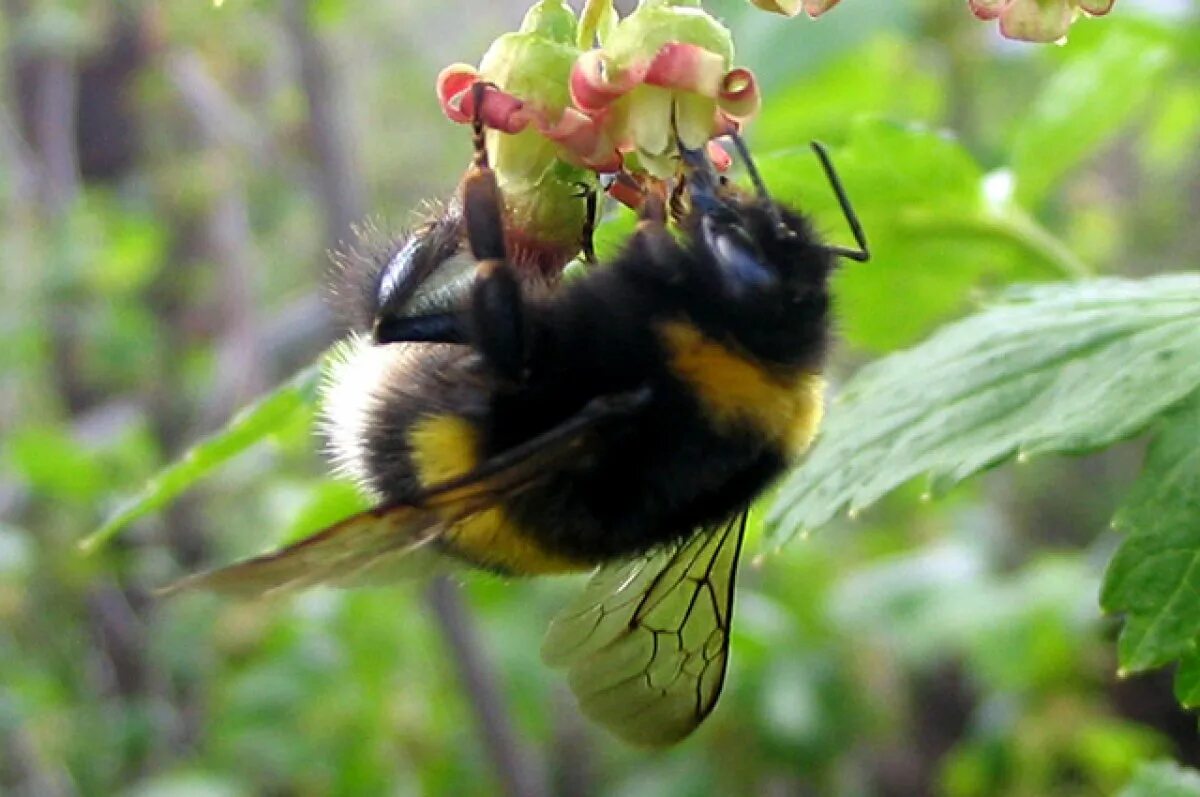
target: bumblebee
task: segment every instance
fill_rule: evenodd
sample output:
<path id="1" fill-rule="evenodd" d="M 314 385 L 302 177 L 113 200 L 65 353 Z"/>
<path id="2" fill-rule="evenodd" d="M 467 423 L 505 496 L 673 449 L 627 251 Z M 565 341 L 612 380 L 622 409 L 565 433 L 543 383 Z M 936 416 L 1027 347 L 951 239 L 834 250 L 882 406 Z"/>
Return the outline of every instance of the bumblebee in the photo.
<path id="1" fill-rule="evenodd" d="M 448 561 L 513 577 L 595 571 L 583 592 L 552 621 L 542 651 L 546 663 L 564 669 L 584 713 L 630 744 L 662 747 L 684 739 L 713 711 L 726 675 L 736 567 L 750 503 L 807 448 L 822 418 L 823 366 L 830 341 L 830 276 L 839 257 L 867 260 L 866 242 L 824 149 L 813 145 L 858 242 L 854 250 L 821 243 L 805 217 L 770 199 L 740 139 L 734 139 L 757 190 L 746 193 L 716 175 L 704 151 L 679 148 L 687 206 L 674 235 L 663 200 L 647 196 L 636 230 L 613 262 L 596 266 L 577 280 L 550 287 L 518 274 L 509 257 L 499 191 L 475 122 L 475 160 L 463 183 L 460 218 L 472 264 L 469 285 L 437 300 L 414 300 L 416 288 L 461 254 L 451 227 L 427 233 L 406 256 L 360 274 L 356 291 L 361 331 L 342 345 L 326 386 L 324 426 L 337 462 L 377 498 L 377 506 L 282 550 L 186 579 L 180 585 L 254 596 L 316 585 L 358 586 L 427 573 Z"/>

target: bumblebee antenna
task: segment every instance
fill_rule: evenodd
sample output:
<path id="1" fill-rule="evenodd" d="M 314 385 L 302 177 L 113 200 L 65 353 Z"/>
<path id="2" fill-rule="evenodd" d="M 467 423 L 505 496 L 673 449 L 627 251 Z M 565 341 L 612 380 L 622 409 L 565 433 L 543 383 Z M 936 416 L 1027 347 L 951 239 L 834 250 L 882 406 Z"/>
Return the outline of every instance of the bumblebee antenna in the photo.
<path id="1" fill-rule="evenodd" d="M 784 222 L 778 207 L 771 199 L 770 195 L 742 136 L 735 130 L 731 130 L 728 134 L 739 154 L 754 187 L 759 200 L 766 204 L 768 213 L 776 229 L 777 235 L 781 238 L 789 238 L 795 235 Z"/>
<path id="2" fill-rule="evenodd" d="M 845 219 L 851 230 L 858 249 L 835 246 L 823 246 L 825 250 L 831 254 L 859 262 L 867 262 L 870 258 L 866 237 L 856 213 L 825 148 L 820 142 L 812 141 L 810 145 L 818 159 L 842 210 Z"/>
<path id="3" fill-rule="evenodd" d="M 735 129 L 726 134 L 732 140 L 744 165 L 760 200 L 767 201 L 771 199 L 763 180 L 749 152 L 744 139 Z"/>

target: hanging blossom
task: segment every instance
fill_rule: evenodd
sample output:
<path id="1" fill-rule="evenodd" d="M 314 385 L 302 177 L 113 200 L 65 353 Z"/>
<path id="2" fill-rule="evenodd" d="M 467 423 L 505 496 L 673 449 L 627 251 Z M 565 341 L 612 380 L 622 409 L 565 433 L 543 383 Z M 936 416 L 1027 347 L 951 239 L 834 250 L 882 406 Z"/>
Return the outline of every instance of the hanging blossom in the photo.
<path id="1" fill-rule="evenodd" d="M 1052 42 L 1064 39 L 1070 26 L 1081 13 L 1088 16 L 1100 16 L 1109 13 L 1116 0 L 968 0 L 972 12 L 979 18 L 985 20 L 999 19 L 1000 33 L 1007 38 L 1035 42 Z"/>
<path id="2" fill-rule="evenodd" d="M 802 11 L 814 19 L 837 4 L 840 0 L 750 0 L 754 5 L 762 9 L 790 17 L 796 16 Z"/>
<path id="3" fill-rule="evenodd" d="M 618 21 L 610 0 L 590 0 L 581 26 L 560 0 L 542 0 L 531 9 L 520 32 L 498 38 L 476 69 L 462 63 L 446 68 L 438 78 L 438 93 L 444 112 L 454 121 L 468 123 L 474 114 L 471 86 L 482 79 L 496 87 L 486 92 L 480 115 L 486 126 L 513 139 L 489 138 L 489 151 L 498 174 L 515 169 L 526 175 L 545 166 L 547 157 L 593 172 L 629 171 L 663 179 L 674 171 L 675 131 L 687 147 L 702 147 L 713 137 L 737 128 L 760 107 L 757 83 L 751 71 L 732 67 L 732 41 L 728 30 L 700 8 L 697 0 L 644 0 L 632 14 Z M 709 148 L 719 168 L 728 164 L 728 156 L 716 145 Z"/>
<path id="4" fill-rule="evenodd" d="M 581 189 L 596 186 L 596 172 L 616 169 L 621 161 L 614 144 L 602 127 L 570 104 L 569 76 L 580 51 L 576 44 L 577 24 L 573 11 L 561 0 L 542 0 L 531 7 L 518 31 L 501 35 L 485 53 L 478 67 L 457 63 L 444 69 L 437 79 L 437 93 L 444 113 L 453 121 L 469 124 L 475 115 L 473 86 L 481 81 L 487 84 L 479 114 L 487 129 L 486 143 L 489 159 L 505 197 L 509 242 L 548 269 L 554 270 L 576 253 L 584 217 L 584 205 L 579 200 Z"/>
<path id="5" fill-rule="evenodd" d="M 676 135 L 687 148 L 703 147 L 714 137 L 737 129 L 760 108 L 760 94 L 754 75 L 748 69 L 732 67 L 733 49 L 730 31 L 701 9 L 697 0 L 642 0 L 637 9 L 601 36 L 600 47 L 582 53 L 571 70 L 570 87 L 573 104 L 606 129 L 623 155 L 633 155 L 633 169 L 663 179 L 675 171 Z M 709 149 L 719 167 L 727 165 L 729 157 L 714 145 Z"/>

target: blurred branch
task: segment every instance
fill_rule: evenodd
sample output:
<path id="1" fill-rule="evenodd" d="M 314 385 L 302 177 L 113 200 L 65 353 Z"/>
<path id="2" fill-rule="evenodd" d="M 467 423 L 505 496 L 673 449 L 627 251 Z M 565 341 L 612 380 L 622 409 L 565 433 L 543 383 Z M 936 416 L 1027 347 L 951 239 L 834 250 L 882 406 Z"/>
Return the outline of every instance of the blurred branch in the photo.
<path id="1" fill-rule="evenodd" d="M 361 177 L 354 163 L 353 149 L 344 124 L 348 117 L 343 108 L 343 92 L 339 87 L 326 50 L 311 28 L 308 12 L 309 0 L 284 0 L 284 19 L 292 46 L 299 64 L 301 82 L 309 107 L 309 133 L 314 150 L 318 192 L 325 210 L 327 229 L 326 241 L 330 248 L 336 247 L 349 233 L 352 225 L 363 218 L 364 212 L 364 192 Z"/>
<path id="2" fill-rule="evenodd" d="M 426 598 L 436 618 L 458 670 L 460 679 L 476 717 L 477 729 L 487 751 L 503 794 L 513 797 L 545 797 L 547 791 L 542 775 L 536 769 L 530 757 L 520 744 L 496 686 L 497 680 L 486 661 L 481 644 L 454 584 L 445 576 L 434 578 L 426 592 Z"/>
<path id="3" fill-rule="evenodd" d="M 316 294 L 306 294 L 283 306 L 263 322 L 261 334 L 264 348 L 272 365 L 278 371 L 272 375 L 273 382 L 287 378 L 312 361 L 321 351 L 332 343 L 333 322 L 328 307 Z"/>
<path id="4" fill-rule="evenodd" d="M 150 682 L 154 678 L 153 669 L 145 655 L 148 644 L 147 622 L 134 607 L 130 596 L 112 583 L 99 582 L 86 591 L 85 600 L 94 635 L 93 654 L 104 661 L 103 678 L 99 691 L 103 694 L 124 696 L 128 698 L 146 694 L 150 691 Z"/>
<path id="5" fill-rule="evenodd" d="M 65 767 L 60 763 L 46 761 L 26 728 L 18 726 L 0 735 L 0 760 L 4 777 L 0 785 L 11 785 L 11 791 L 4 791 L 14 797 L 68 797 L 77 793 L 70 776 Z"/>
<path id="6" fill-rule="evenodd" d="M 5 165 L 5 171 L 12 176 L 10 192 L 13 203 L 19 205 L 30 202 L 36 193 L 38 185 L 34 154 L 23 138 L 7 102 L 0 102 L 0 157 Z"/>
<path id="7" fill-rule="evenodd" d="M 257 160 L 273 157 L 270 137 L 262 134 L 252 117 L 248 115 L 211 75 L 200 56 L 190 49 L 168 54 L 164 60 L 164 70 L 190 112 L 203 140 L 221 148 L 242 150 Z"/>
<path id="8" fill-rule="evenodd" d="M 266 386 L 266 362 L 260 337 L 257 310 L 258 299 L 254 276 L 256 257 L 253 246 L 245 188 L 240 179 L 231 173 L 214 202 L 206 221 L 206 243 L 220 267 L 217 306 L 222 333 L 217 344 L 216 385 L 206 404 L 202 422 L 206 426 L 223 424 L 232 411 L 263 391 Z"/>
<path id="9" fill-rule="evenodd" d="M 587 725 L 582 716 L 574 698 L 561 683 L 554 691 L 552 707 L 554 722 L 554 740 L 552 764 L 552 773 L 554 793 L 576 797 L 586 797 L 596 793 L 596 768 Z"/>
<path id="10" fill-rule="evenodd" d="M 277 155 L 270 136 L 263 134 L 256 123 L 221 86 L 213 77 L 198 54 L 188 50 L 170 54 L 164 60 L 164 68 L 191 115 L 203 141 L 208 145 L 241 152 L 242 156 L 258 162 L 276 159 Z M 277 310 L 275 315 L 262 321 L 257 333 L 263 362 L 276 370 L 264 377 L 263 382 L 273 382 L 284 378 L 306 363 L 331 342 L 329 313 L 317 295 L 308 294 Z M 236 208 L 226 208 L 223 238 L 236 238 Z"/>
<path id="11" fill-rule="evenodd" d="M 256 262 L 245 187 L 238 164 L 266 151 L 252 121 L 240 113 L 235 104 L 212 80 L 194 52 L 166 57 L 166 67 L 204 147 L 223 154 L 227 168 L 205 220 L 204 244 L 220 267 L 217 307 L 221 336 L 217 344 L 217 384 L 205 408 L 202 424 L 207 427 L 223 422 L 233 410 L 267 387 L 266 360 L 260 336 L 254 275 Z"/>
<path id="12" fill-rule="evenodd" d="M 31 84 L 33 99 L 31 123 L 40 161 L 40 197 L 48 216 L 59 216 L 78 193 L 79 185 L 76 146 L 76 102 L 77 76 L 73 59 L 59 54 L 45 54 L 34 60 Z"/>

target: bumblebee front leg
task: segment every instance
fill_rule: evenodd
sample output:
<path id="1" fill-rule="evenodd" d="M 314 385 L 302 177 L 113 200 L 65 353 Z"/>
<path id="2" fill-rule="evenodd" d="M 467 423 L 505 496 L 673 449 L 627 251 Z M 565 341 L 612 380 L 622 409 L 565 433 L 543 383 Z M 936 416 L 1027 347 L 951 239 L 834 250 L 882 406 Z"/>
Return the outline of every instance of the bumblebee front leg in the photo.
<path id="1" fill-rule="evenodd" d="M 667 227 L 667 204 L 660 192 L 647 191 L 638 212 L 638 222 L 630 243 L 640 254 L 653 262 L 666 263 L 672 262 L 677 245 Z"/>
<path id="2" fill-rule="evenodd" d="M 473 256 L 478 263 L 467 320 L 471 341 L 498 375 L 514 383 L 523 380 L 526 365 L 527 339 L 524 299 L 517 273 L 508 261 L 504 238 L 503 201 L 494 172 L 488 164 L 481 113 L 486 85 L 479 82 L 474 88 L 474 163 L 463 184 L 463 210 L 468 243 Z"/>
<path id="3" fill-rule="evenodd" d="M 586 184 L 582 184 L 579 196 L 585 200 L 585 215 L 580 237 L 580 247 L 583 260 L 589 266 L 596 265 L 597 261 L 594 245 L 594 238 L 599 208 L 599 194 L 595 188 Z"/>

